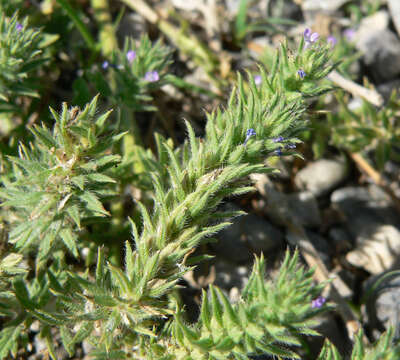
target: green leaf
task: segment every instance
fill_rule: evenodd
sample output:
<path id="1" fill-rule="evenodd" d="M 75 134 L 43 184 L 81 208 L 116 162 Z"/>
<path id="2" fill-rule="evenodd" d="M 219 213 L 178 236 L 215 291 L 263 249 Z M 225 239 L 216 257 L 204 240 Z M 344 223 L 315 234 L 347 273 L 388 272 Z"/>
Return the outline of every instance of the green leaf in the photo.
<path id="1" fill-rule="evenodd" d="M 63 228 L 59 233 L 60 236 L 64 243 L 73 255 L 74 255 L 77 259 L 79 255 L 78 252 L 76 245 L 76 241 L 77 239 L 76 237 L 69 228 Z"/>
<path id="2" fill-rule="evenodd" d="M 97 214 L 95 215 L 106 216 L 110 216 L 110 213 L 105 210 L 102 204 L 94 194 L 90 192 L 86 191 L 78 197 L 86 203 L 88 209 L 91 210 Z"/>
<path id="3" fill-rule="evenodd" d="M 19 336 L 20 336 L 23 329 L 23 325 L 20 325 L 16 326 L 12 326 L 3 328 L 0 333 L 0 358 L 2 359 L 6 358 L 10 351 L 11 352 L 16 347 Z"/>
<path id="4" fill-rule="evenodd" d="M 238 13 L 236 17 L 235 24 L 235 36 L 238 40 L 242 40 L 246 33 L 246 20 L 247 16 L 248 0 L 240 0 L 239 4 Z"/>
<path id="5" fill-rule="evenodd" d="M 95 182 L 108 183 L 116 183 L 116 181 L 112 178 L 106 175 L 98 173 L 94 173 L 96 174 L 90 174 L 86 175 L 86 178 L 91 181 Z"/>
<path id="6" fill-rule="evenodd" d="M 31 299 L 27 288 L 25 283 L 23 279 L 19 277 L 18 277 L 13 281 L 14 291 L 15 289 L 15 294 L 18 300 L 26 309 L 33 310 L 35 309 L 35 304 Z"/>

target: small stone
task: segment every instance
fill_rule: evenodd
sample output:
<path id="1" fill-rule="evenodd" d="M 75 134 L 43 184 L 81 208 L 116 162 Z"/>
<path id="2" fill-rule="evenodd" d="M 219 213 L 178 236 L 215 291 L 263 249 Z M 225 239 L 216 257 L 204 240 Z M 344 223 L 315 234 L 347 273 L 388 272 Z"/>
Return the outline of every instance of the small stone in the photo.
<path id="1" fill-rule="evenodd" d="M 121 20 L 117 29 L 117 35 L 118 39 L 122 44 L 126 38 L 133 38 L 139 41 L 141 34 L 148 33 L 148 26 L 145 20 L 137 13 L 125 13 Z"/>
<path id="2" fill-rule="evenodd" d="M 397 0 L 387 0 L 388 6 L 390 13 L 392 19 L 395 27 L 397 31 L 398 35 L 400 35 L 400 2 Z"/>
<path id="3" fill-rule="evenodd" d="M 350 0 L 304 0 L 301 5 L 304 12 L 305 11 L 312 11 L 325 12 L 331 13 L 337 10 L 344 4 Z"/>
<path id="4" fill-rule="evenodd" d="M 36 353 L 39 353 L 46 350 L 47 348 L 46 342 L 44 339 L 40 338 L 39 334 L 36 334 L 34 338 L 34 342 L 35 350 Z"/>
<path id="5" fill-rule="evenodd" d="M 388 29 L 389 21 L 389 14 L 385 11 L 379 11 L 373 15 L 362 20 L 360 26 L 355 35 L 354 42 L 358 50 L 364 54 L 363 59 L 364 63 L 369 67 L 376 81 L 381 82 L 391 80 L 397 76 L 400 72 L 400 41 L 393 32 Z"/>
<path id="6" fill-rule="evenodd" d="M 358 97 L 354 97 L 348 102 L 347 106 L 350 111 L 354 111 L 353 112 L 361 109 L 363 105 L 364 101 L 362 98 Z"/>
<path id="7" fill-rule="evenodd" d="M 283 234 L 266 220 L 253 214 L 243 215 L 232 220 L 233 224 L 222 231 L 217 235 L 219 240 L 217 243 L 213 244 L 215 251 L 221 256 L 236 262 L 243 262 L 252 261 L 254 252 L 258 253 L 263 251 L 267 252 L 280 247 L 283 245 Z M 236 205 L 230 204 L 229 208 L 236 210 L 240 209 Z"/>
<path id="8" fill-rule="evenodd" d="M 393 32 L 386 30 L 376 32 L 366 39 L 357 47 L 365 53 L 363 59 L 365 64 L 370 67 L 377 81 L 385 81 L 390 80 L 400 74 L 400 41 Z"/>
<path id="9" fill-rule="evenodd" d="M 292 212 L 298 219 L 300 224 L 304 226 L 316 227 L 321 224 L 321 216 L 316 199 L 312 193 L 308 191 L 294 193 L 287 195 L 288 205 Z"/>
<path id="10" fill-rule="evenodd" d="M 384 279 L 375 289 L 375 291 L 370 292 L 372 288 L 383 276 L 388 276 L 385 273 L 380 275 L 372 277 L 366 282 L 364 293 L 370 293 L 370 296 L 366 300 L 365 309 L 363 309 L 367 316 L 369 329 L 378 336 L 380 336 L 382 331 L 382 324 L 386 330 L 390 327 L 396 328 L 400 322 L 400 305 L 399 301 L 400 295 L 400 279 L 397 273 Z"/>
<path id="11" fill-rule="evenodd" d="M 186 11 L 195 11 L 199 9 L 200 7 L 199 2 L 195 1 L 179 0 L 171 0 L 173 6 L 179 9 Z"/>
<path id="12" fill-rule="evenodd" d="M 328 234 L 330 239 L 332 240 L 332 244 L 334 247 L 335 253 L 341 253 L 347 251 L 351 249 L 353 243 L 353 239 L 352 238 L 348 232 L 344 227 L 334 227 L 330 229 Z"/>
<path id="13" fill-rule="evenodd" d="M 346 254 L 346 260 L 354 266 L 362 268 L 374 275 L 391 268 L 396 264 L 397 258 L 400 254 L 400 228 L 397 220 L 388 198 L 374 186 L 367 187 L 348 187 L 339 189 L 332 193 L 331 198 L 332 205 L 342 213 L 346 220 L 346 228 L 355 240 L 356 248 Z"/>
<path id="14" fill-rule="evenodd" d="M 391 225 L 380 225 L 375 227 L 374 231 L 366 236 L 357 236 L 357 248 L 346 255 L 346 260 L 354 266 L 363 268 L 372 274 L 378 274 L 387 270 L 391 269 L 397 265 L 397 260 L 400 255 L 400 231 L 395 227 Z"/>
<path id="15" fill-rule="evenodd" d="M 295 184 L 300 189 L 308 190 L 316 196 L 324 195 L 325 194 L 332 190 L 347 178 L 347 165 L 342 161 L 336 160 L 320 159 L 308 165 L 297 173 L 295 177 Z"/>
<path id="16" fill-rule="evenodd" d="M 215 272 L 216 276 L 215 279 L 214 284 L 228 292 L 235 288 L 240 290 L 244 288 L 246 285 L 250 276 L 252 269 L 251 265 L 243 265 L 239 266 L 235 263 L 219 258 L 215 262 Z"/>
<path id="17" fill-rule="evenodd" d="M 308 238 L 313 245 L 314 247 L 317 251 L 321 259 L 324 263 L 327 268 L 330 269 L 332 268 L 331 261 L 332 257 L 331 256 L 331 252 L 330 245 L 327 239 L 323 236 L 316 232 L 307 229 L 306 232 Z"/>

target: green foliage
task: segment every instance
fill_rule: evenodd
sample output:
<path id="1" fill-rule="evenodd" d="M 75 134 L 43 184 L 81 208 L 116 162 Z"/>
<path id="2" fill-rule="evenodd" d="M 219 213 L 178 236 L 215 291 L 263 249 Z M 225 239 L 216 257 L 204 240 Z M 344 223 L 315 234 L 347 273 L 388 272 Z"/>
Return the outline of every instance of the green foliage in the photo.
<path id="1" fill-rule="evenodd" d="M 17 97 L 24 96 L 38 97 L 38 92 L 36 91 L 38 83 L 34 81 L 34 76 L 36 71 L 45 61 L 41 54 L 40 46 L 41 36 L 40 32 L 29 28 L 27 19 L 20 22 L 16 13 L 12 18 L 7 18 L 3 13 L 0 19 L 0 112 L 18 112 L 18 106 L 15 102 Z"/>
<path id="2" fill-rule="evenodd" d="M 297 53 L 293 54 L 288 48 L 287 44 L 282 44 L 278 54 L 271 58 L 270 51 L 266 51 L 260 58 L 260 60 L 268 70 L 269 76 L 262 75 L 263 82 L 263 89 L 269 97 L 273 94 L 284 93 L 288 100 L 299 101 L 313 97 L 320 96 L 333 89 L 330 84 L 321 84 L 319 81 L 326 77 L 338 64 L 332 64 L 332 54 L 329 44 L 320 44 L 316 43 L 306 49 L 304 46 L 304 39 L 302 38 L 299 44 Z M 297 72 L 302 69 L 306 74 L 302 79 Z"/>
<path id="3" fill-rule="evenodd" d="M 0 0 L 0 11 L 1 13 L 6 15 L 7 16 L 12 16 L 13 13 L 22 7 L 24 0 L 12 0 L 14 1 L 6 0 Z"/>
<path id="4" fill-rule="evenodd" d="M 353 360 L 397 360 L 400 356 L 400 344 L 394 341 L 394 331 L 391 327 L 385 334 L 384 333 L 375 344 L 368 348 L 363 342 L 363 337 L 364 335 L 362 330 L 360 330 L 356 337 L 354 347 L 350 359 Z M 323 348 L 317 360 L 342 360 L 343 358 L 335 346 L 330 341 L 326 340 Z"/>
<path id="5" fill-rule="evenodd" d="M 116 181 L 108 175 L 108 169 L 119 162 L 119 156 L 106 153 L 109 148 L 120 139 L 123 134 L 113 135 L 106 122 L 110 112 L 97 116 L 96 111 L 97 97 L 81 111 L 77 108 L 68 109 L 65 103 L 60 114 L 51 109 L 55 124 L 52 132 L 44 125 L 31 128 L 35 140 L 29 148 L 21 144 L 19 150 L 19 157 L 8 156 L 13 168 L 13 176 L 11 180 L 4 176 L 3 180 L 4 188 L 0 190 L 0 197 L 3 201 L 2 206 L 8 210 L 10 226 L 9 242 L 15 245 L 19 252 L 24 252 L 33 249 L 37 250 L 37 260 L 46 261 L 52 250 L 58 249 L 62 243 L 74 256 L 78 256 L 77 233 L 81 228 L 82 219 L 109 215 L 98 198 L 113 196 L 113 192 L 107 185 Z"/>
<path id="6" fill-rule="evenodd" d="M 312 277 L 313 271 L 306 271 L 298 266 L 298 256 L 297 252 L 293 254 L 287 252 L 278 276 L 273 282 L 265 282 L 265 266 L 263 258 L 256 259 L 248 284 L 241 294 L 241 298 L 237 304 L 231 304 L 226 296 L 219 289 L 211 287 L 208 296 L 204 291 L 200 317 L 198 323 L 192 326 L 185 325 L 178 311 L 173 322 L 173 336 L 176 340 L 174 352 L 176 359 L 249 359 L 247 355 L 252 354 L 274 355 L 289 358 L 301 358 L 288 346 L 300 346 L 299 335 L 319 335 L 311 327 L 317 325 L 316 321 L 312 319 L 319 310 L 311 309 L 311 299 L 321 292 L 322 286 L 312 287 Z"/>
<path id="7" fill-rule="evenodd" d="M 153 45 L 145 34 L 137 45 L 133 39 L 126 39 L 124 46 L 122 50 L 118 50 L 112 55 L 109 66 L 105 72 L 98 72 L 89 76 L 90 80 L 94 83 L 97 89 L 102 95 L 110 98 L 113 104 L 124 105 L 135 111 L 151 110 L 155 111 L 155 108 L 147 104 L 152 98 L 149 94 L 150 91 L 156 90 L 166 83 L 165 79 L 167 66 L 171 63 L 171 50 L 163 45 L 160 40 Z M 152 82 L 147 81 L 145 77 L 149 71 L 156 71 L 159 75 L 159 80 Z M 127 55 L 129 51 L 135 51 L 135 56 L 132 62 L 128 60 Z"/>
<path id="8" fill-rule="evenodd" d="M 358 152 L 364 149 L 374 150 L 376 164 L 381 171 L 386 162 L 391 158 L 399 159 L 399 155 L 393 149 L 400 146 L 400 126 L 399 117 L 400 103 L 395 92 L 393 92 L 385 107 L 378 109 L 363 99 L 361 107 L 355 110 L 350 110 L 348 106 L 348 100 L 344 94 L 339 92 L 337 96 L 339 107 L 338 111 L 335 113 L 328 114 L 328 127 L 332 130 L 331 141 L 336 147 L 353 152 Z"/>

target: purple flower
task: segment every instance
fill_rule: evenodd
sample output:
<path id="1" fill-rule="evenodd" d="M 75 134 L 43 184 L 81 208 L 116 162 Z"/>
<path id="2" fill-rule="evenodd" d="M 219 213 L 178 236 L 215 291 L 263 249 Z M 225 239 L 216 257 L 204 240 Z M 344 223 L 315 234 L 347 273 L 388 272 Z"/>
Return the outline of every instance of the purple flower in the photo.
<path id="1" fill-rule="evenodd" d="M 272 139 L 272 140 L 274 143 L 278 143 L 284 141 L 284 137 L 280 136 L 278 137 Z"/>
<path id="2" fill-rule="evenodd" d="M 155 82 L 159 80 L 159 75 L 157 71 L 149 71 L 147 72 L 146 73 L 144 79 L 147 81 L 151 82 Z"/>
<path id="3" fill-rule="evenodd" d="M 251 129 L 248 129 L 246 133 L 246 137 L 244 142 L 243 144 L 245 147 L 248 141 L 251 137 L 256 135 L 256 133 L 254 129 L 250 128 Z"/>
<path id="4" fill-rule="evenodd" d="M 104 61 L 102 64 L 102 68 L 105 69 L 107 69 L 109 66 L 110 65 L 108 61 Z"/>
<path id="5" fill-rule="evenodd" d="M 255 75 L 254 77 L 254 81 L 257 86 L 261 84 L 262 80 L 262 77 L 259 75 Z"/>
<path id="6" fill-rule="evenodd" d="M 297 71 L 298 76 L 299 74 L 300 79 L 304 79 L 305 75 L 306 77 L 306 72 L 305 74 L 304 70 L 300 69 Z"/>
<path id="7" fill-rule="evenodd" d="M 343 31 L 343 33 L 344 37 L 350 42 L 354 39 L 356 32 L 353 28 L 349 28 Z"/>
<path id="8" fill-rule="evenodd" d="M 285 145 L 285 149 L 295 149 L 296 148 L 296 144 L 290 143 L 289 143 Z"/>
<path id="9" fill-rule="evenodd" d="M 136 57 L 136 52 L 132 50 L 129 50 L 126 55 L 126 57 L 129 63 L 132 63 Z"/>
<path id="10" fill-rule="evenodd" d="M 21 23 L 17 23 L 16 25 L 16 29 L 18 33 L 19 32 L 23 29 L 23 25 Z"/>
<path id="11" fill-rule="evenodd" d="M 312 302 L 311 307 L 314 308 L 321 308 L 326 301 L 326 299 L 324 297 L 320 296 L 319 295 L 316 299 L 312 300 Z"/>
<path id="12" fill-rule="evenodd" d="M 329 43 L 332 48 L 335 47 L 336 43 L 337 45 L 337 40 L 335 36 L 331 35 L 327 37 L 327 39 L 328 45 Z"/>
<path id="13" fill-rule="evenodd" d="M 304 32 L 304 43 L 305 41 L 304 48 L 306 49 L 313 44 L 319 39 L 319 34 L 315 32 L 313 34 L 311 30 L 312 29 L 306 28 Z"/>
<path id="14" fill-rule="evenodd" d="M 282 156 L 282 148 L 279 148 L 274 151 L 274 152 L 276 156 Z"/>

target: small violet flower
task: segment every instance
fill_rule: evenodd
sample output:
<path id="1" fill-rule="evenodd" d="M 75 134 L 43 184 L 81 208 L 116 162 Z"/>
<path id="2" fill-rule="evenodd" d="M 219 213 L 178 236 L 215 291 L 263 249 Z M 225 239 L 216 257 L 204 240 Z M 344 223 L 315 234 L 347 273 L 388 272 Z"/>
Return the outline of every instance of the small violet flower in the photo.
<path id="1" fill-rule="evenodd" d="M 144 79 L 147 81 L 151 82 L 155 82 L 159 80 L 159 75 L 157 71 L 149 71 L 147 72 L 146 73 Z"/>
<path id="2" fill-rule="evenodd" d="M 282 156 L 282 148 L 279 148 L 274 151 L 274 152 L 276 156 Z"/>
<path id="3" fill-rule="evenodd" d="M 300 79 L 304 79 L 304 78 L 306 75 L 305 71 L 301 69 L 300 68 L 297 72 L 298 76 L 299 74 Z"/>
<path id="4" fill-rule="evenodd" d="M 17 23 L 16 25 L 16 29 L 18 33 L 19 32 L 23 29 L 23 25 L 21 23 Z"/>
<path id="5" fill-rule="evenodd" d="M 284 137 L 280 136 L 278 137 L 277 137 L 271 140 L 275 143 L 278 143 L 284 141 Z"/>
<path id="6" fill-rule="evenodd" d="M 316 299 L 312 300 L 312 302 L 311 307 L 314 308 L 321 308 L 326 301 L 326 299 L 324 297 L 320 296 L 319 295 Z"/>
<path id="7" fill-rule="evenodd" d="M 251 137 L 256 135 L 256 133 L 254 129 L 250 128 L 251 129 L 248 129 L 246 133 L 246 137 L 244 142 L 243 144 L 245 147 L 248 141 Z"/>
<path id="8" fill-rule="evenodd" d="M 296 144 L 290 143 L 285 145 L 285 149 L 295 149 L 296 148 Z"/>
<path id="9" fill-rule="evenodd" d="M 107 69 L 109 66 L 110 65 L 108 61 L 104 61 L 102 64 L 102 68 L 105 69 Z"/>
<path id="10" fill-rule="evenodd" d="M 335 36 L 331 35 L 327 37 L 327 43 L 330 44 L 331 48 L 335 47 L 336 43 L 337 45 L 337 40 Z"/>
<path id="11" fill-rule="evenodd" d="M 129 50 L 126 55 L 126 57 L 129 63 L 132 63 L 136 57 L 136 52 L 132 50 Z"/>
<path id="12" fill-rule="evenodd" d="M 316 32 L 312 33 L 311 29 L 307 28 L 306 28 L 304 32 L 304 43 L 305 41 L 304 48 L 306 49 L 316 42 L 319 38 L 319 34 Z"/>
<path id="13" fill-rule="evenodd" d="M 350 42 L 354 39 L 356 32 L 354 29 L 350 28 L 349 28 L 343 31 L 343 33 L 344 37 Z"/>
<path id="14" fill-rule="evenodd" d="M 258 86 L 260 85 L 262 81 L 262 77 L 259 75 L 255 75 L 254 77 L 254 81 L 257 86 Z"/>

